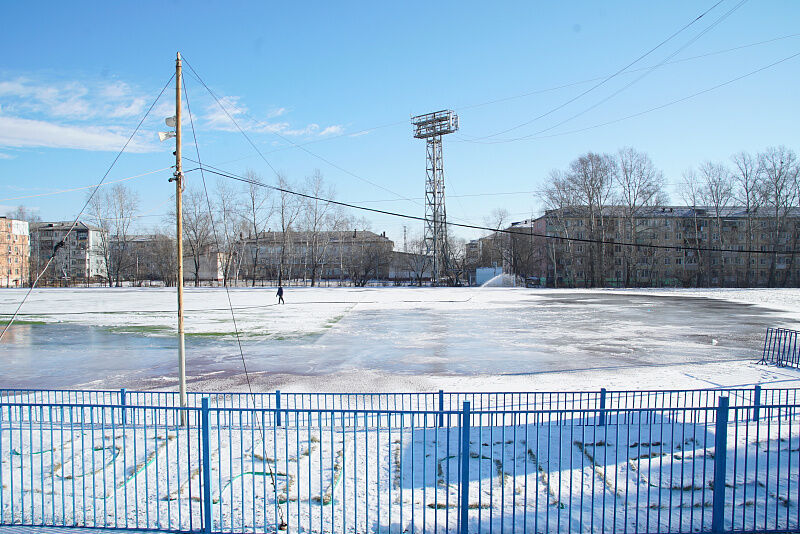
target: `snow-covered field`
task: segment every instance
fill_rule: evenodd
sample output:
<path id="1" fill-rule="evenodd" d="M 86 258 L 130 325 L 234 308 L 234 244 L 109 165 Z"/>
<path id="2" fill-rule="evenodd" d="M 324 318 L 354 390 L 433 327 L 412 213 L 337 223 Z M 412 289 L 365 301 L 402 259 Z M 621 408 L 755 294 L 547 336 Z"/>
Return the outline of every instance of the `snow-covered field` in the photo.
<path id="1" fill-rule="evenodd" d="M 188 289 L 186 293 L 187 369 L 192 390 L 247 389 L 235 331 L 239 332 L 245 362 L 257 390 L 320 391 L 513 390 L 745 386 L 755 384 L 798 385 L 798 372 L 755 365 L 767 326 L 800 327 L 800 290 L 723 289 L 707 290 L 539 290 L 519 288 L 288 288 L 285 305 L 276 305 L 274 288 L 239 288 L 230 290 L 237 329 L 233 323 L 224 289 Z M 168 289 L 43 289 L 34 291 L 0 348 L 5 357 L 3 386 L 173 388 L 175 384 L 175 291 Z M 24 294 L 21 290 L 0 291 L 0 313 L 6 319 Z"/>
<path id="2" fill-rule="evenodd" d="M 757 365 L 767 326 L 799 327 L 800 290 L 540 290 L 505 288 L 417 289 L 288 289 L 284 306 L 275 305 L 274 289 L 235 289 L 230 292 L 245 360 L 256 390 L 311 391 L 510 391 L 722 387 L 800 387 L 800 371 Z M 706 530 L 710 529 L 716 427 L 668 410 L 643 421 L 610 415 L 606 426 L 598 426 L 595 411 L 546 419 L 503 421 L 472 427 L 468 449 L 470 531 L 533 531 Z M 226 424 L 212 427 L 210 449 L 214 527 L 230 530 L 253 524 L 262 532 L 285 517 L 292 532 L 422 532 L 455 528 L 458 497 L 459 428 L 438 429 L 429 421 L 402 418 L 378 426 L 361 415 L 344 426 L 316 421 L 277 427 L 268 423 L 241 431 Z M 174 426 L 120 427 L 119 409 L 105 409 L 68 425 L 0 423 L 0 523 L 21 521 L 74 524 L 165 527 L 198 528 L 200 516 L 200 434 Z M 175 291 L 154 289 L 36 290 L 0 347 L 4 362 L 2 386 L 144 388 L 175 389 Z M 733 410 L 727 430 L 726 529 L 796 528 L 800 523 L 800 437 L 796 410 L 763 411 L 761 425 L 749 420 L 752 410 Z M 242 362 L 224 289 L 189 289 L 186 300 L 188 368 L 192 391 L 245 390 Z M 0 314 L 11 314 L 23 292 L 0 291 Z"/>

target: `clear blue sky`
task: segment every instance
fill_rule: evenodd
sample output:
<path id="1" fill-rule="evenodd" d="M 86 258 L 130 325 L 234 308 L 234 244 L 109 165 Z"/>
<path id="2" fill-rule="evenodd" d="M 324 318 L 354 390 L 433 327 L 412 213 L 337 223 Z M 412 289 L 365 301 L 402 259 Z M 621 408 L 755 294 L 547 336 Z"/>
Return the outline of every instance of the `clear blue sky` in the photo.
<path id="1" fill-rule="evenodd" d="M 180 50 L 210 86 L 231 106 L 251 137 L 275 168 L 297 182 L 319 169 L 336 190 L 336 199 L 423 216 L 425 142 L 413 138 L 408 116 L 451 107 L 459 113 L 462 129 L 444 140 L 449 220 L 481 223 L 493 208 L 506 207 L 517 220 L 541 211 L 535 193 L 551 169 L 566 167 L 573 158 L 587 151 L 613 152 L 626 145 L 648 152 L 673 184 L 684 170 L 707 159 L 724 160 L 739 150 L 757 151 L 781 143 L 798 151 L 798 72 L 800 56 L 722 88 L 652 113 L 574 134 L 569 132 L 618 119 L 688 96 L 800 52 L 800 4 L 795 0 L 749 0 L 714 25 L 741 1 L 725 0 L 704 18 L 631 68 L 655 66 L 689 43 L 668 63 L 597 107 L 543 134 L 535 134 L 597 104 L 647 71 L 623 74 L 549 116 L 481 142 L 470 142 L 522 124 L 576 96 L 598 82 L 577 83 L 614 73 L 687 24 L 717 0 L 658 2 L 417 2 L 413 3 L 261 2 L 5 2 L 0 61 L 0 212 L 21 204 L 38 211 L 43 220 L 74 218 L 85 200 L 86 191 L 22 198 L 97 183 L 126 138 L 173 71 L 175 52 Z M 204 161 L 239 173 L 252 168 L 267 182 L 275 180 L 271 170 L 221 114 L 204 90 L 187 73 L 186 80 Z M 172 145 L 155 139 L 175 95 L 171 89 L 107 180 L 112 181 L 170 166 Z M 173 188 L 164 171 L 125 182 L 141 194 L 144 227 L 159 223 Z M 369 215 L 375 231 L 385 231 L 401 247 L 403 223 L 418 234 L 422 224 Z M 716 54 L 711 53 L 778 38 L 771 42 Z M 272 130 L 312 152 L 294 148 Z M 478 233 L 456 230 L 456 234 L 472 238 Z M 193 155 L 188 136 L 184 153 Z"/>

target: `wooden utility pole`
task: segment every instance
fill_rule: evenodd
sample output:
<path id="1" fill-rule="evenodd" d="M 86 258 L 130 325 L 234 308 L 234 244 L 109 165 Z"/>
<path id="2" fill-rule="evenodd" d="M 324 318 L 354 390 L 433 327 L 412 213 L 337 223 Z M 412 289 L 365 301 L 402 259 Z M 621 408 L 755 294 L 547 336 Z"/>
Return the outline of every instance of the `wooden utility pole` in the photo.
<path id="1" fill-rule="evenodd" d="M 183 305 L 183 254 L 182 231 L 182 193 L 183 185 L 181 143 L 181 111 L 182 69 L 180 52 L 178 52 L 176 62 L 176 98 L 175 131 L 176 147 L 175 152 L 176 162 L 174 176 L 176 188 L 177 266 L 178 264 L 177 281 L 179 350 L 178 357 L 179 375 L 180 407 L 185 408 L 187 404 L 186 397 L 184 324 Z M 185 424 L 185 412 L 181 412 L 181 423 Z"/>

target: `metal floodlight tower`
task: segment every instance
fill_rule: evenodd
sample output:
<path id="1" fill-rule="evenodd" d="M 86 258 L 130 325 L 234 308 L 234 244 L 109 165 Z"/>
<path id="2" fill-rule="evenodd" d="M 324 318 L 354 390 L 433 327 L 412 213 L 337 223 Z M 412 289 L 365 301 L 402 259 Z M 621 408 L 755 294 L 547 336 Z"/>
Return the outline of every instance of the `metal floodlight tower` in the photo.
<path id="1" fill-rule="evenodd" d="M 458 117 L 452 110 L 444 110 L 412 117 L 411 122 L 415 127 L 414 137 L 420 139 L 426 139 L 427 165 L 424 240 L 427 254 L 432 257 L 433 263 L 431 273 L 432 284 L 437 284 L 440 274 L 448 270 L 448 250 L 445 201 L 445 186 L 443 170 L 442 145 L 442 135 L 450 134 L 458 130 Z"/>

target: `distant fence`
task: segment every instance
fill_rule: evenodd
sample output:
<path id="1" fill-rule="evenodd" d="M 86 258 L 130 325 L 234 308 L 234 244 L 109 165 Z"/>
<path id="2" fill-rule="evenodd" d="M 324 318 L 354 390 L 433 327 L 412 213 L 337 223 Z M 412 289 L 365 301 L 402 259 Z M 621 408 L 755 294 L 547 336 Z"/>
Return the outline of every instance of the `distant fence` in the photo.
<path id="1" fill-rule="evenodd" d="M 800 367 L 800 346 L 798 346 L 798 336 L 799 332 L 781 328 L 768 328 L 765 338 L 764 346 L 760 363 L 766 363 L 781 366 Z"/>
<path id="2" fill-rule="evenodd" d="M 717 391 L 528 393 L 375 395 L 269 394 L 257 396 L 267 407 L 253 407 L 253 396 L 192 396 L 190 408 L 170 406 L 171 394 L 118 391 L 72 392 L 3 390 L 0 400 L 0 524 L 220 532 L 642 532 L 784 532 L 800 530 L 800 403 L 795 401 L 798 390 L 752 388 Z M 65 402 L 83 394 L 88 402 Z M 401 408 L 412 401 L 424 408 Z M 129 401 L 151 400 L 151 406 Z M 347 401 L 361 406 L 341 407 Z"/>

